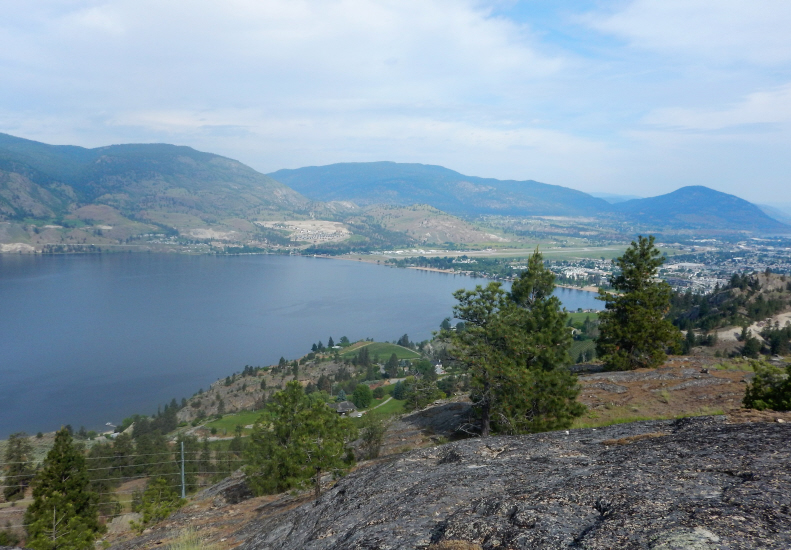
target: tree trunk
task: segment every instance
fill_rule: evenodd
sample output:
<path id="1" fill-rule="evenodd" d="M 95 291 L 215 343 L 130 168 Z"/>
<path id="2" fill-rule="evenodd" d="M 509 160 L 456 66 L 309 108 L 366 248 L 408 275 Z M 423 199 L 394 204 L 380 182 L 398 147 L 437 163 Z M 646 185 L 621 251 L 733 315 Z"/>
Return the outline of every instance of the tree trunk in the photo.
<path id="1" fill-rule="evenodd" d="M 315 492 L 315 498 L 317 499 L 320 497 L 321 493 L 321 469 L 317 467 L 316 471 Z"/>
<path id="2" fill-rule="evenodd" d="M 487 380 L 484 384 L 483 392 L 484 400 L 481 406 L 481 437 L 487 437 L 490 435 L 490 417 L 491 413 L 490 390 L 490 384 Z"/>

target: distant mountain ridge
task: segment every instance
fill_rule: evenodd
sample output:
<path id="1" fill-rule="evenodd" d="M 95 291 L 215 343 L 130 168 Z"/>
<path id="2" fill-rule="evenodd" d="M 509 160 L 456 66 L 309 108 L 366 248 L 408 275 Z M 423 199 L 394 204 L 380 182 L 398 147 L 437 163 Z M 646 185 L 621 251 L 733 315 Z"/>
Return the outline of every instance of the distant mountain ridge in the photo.
<path id="1" fill-rule="evenodd" d="M 687 186 L 667 194 L 643 199 L 636 199 L 612 205 L 614 209 L 634 222 L 659 228 L 684 229 L 752 231 L 766 233 L 791 233 L 791 226 L 786 225 L 768 216 L 757 206 L 741 198 L 714 190 L 704 186 Z"/>
<path id="2" fill-rule="evenodd" d="M 186 147 L 166 144 L 140 144 L 118 145 L 88 149 L 82 147 L 49 145 L 0 133 L 0 216 L 9 219 L 58 217 L 84 205 L 98 203 L 115 208 L 129 216 L 149 212 L 166 211 L 201 217 L 248 217 L 270 211 L 277 212 L 307 209 L 310 201 L 283 184 L 234 160 Z"/>
<path id="3" fill-rule="evenodd" d="M 638 231 L 672 231 L 755 232 L 767 234 L 791 234 L 791 227 L 765 214 L 760 208 L 742 199 L 701 186 L 684 187 L 667 195 L 612 203 L 577 190 L 530 180 L 518 181 L 468 176 L 440 166 L 389 162 L 346 163 L 278 171 L 266 176 L 235 160 L 183 146 L 164 144 L 126 144 L 91 149 L 74 146 L 55 146 L 0 133 L 0 222 L 13 220 L 15 229 L 6 224 L 4 231 L 32 231 L 25 220 L 35 220 L 42 229 L 80 220 L 94 227 L 94 235 L 120 243 L 132 236 L 160 229 L 198 237 L 216 235 L 206 231 L 213 227 L 225 235 L 262 233 L 252 221 L 289 217 L 344 220 L 360 206 L 379 204 L 403 206 L 427 205 L 443 212 L 469 218 L 493 215 L 519 217 L 541 216 L 582 217 L 632 223 Z M 90 236 L 77 232 L 69 237 L 71 243 L 85 242 Z M 436 228 L 419 233 L 455 234 L 459 231 Z M 97 235 L 101 225 L 113 228 L 112 234 Z M 17 237 L 0 236 L 9 243 Z"/>
<path id="4" fill-rule="evenodd" d="M 471 216 L 488 215 L 515 215 L 592 216 L 611 211 L 610 203 L 577 190 L 530 180 L 519 181 L 467 176 L 441 166 L 384 162 L 346 163 L 281 170 L 268 175 L 310 198 L 323 201 L 348 200 L 364 205 L 381 203 L 401 205 L 426 204 L 455 215 Z"/>
<path id="5" fill-rule="evenodd" d="M 746 200 L 702 186 L 683 187 L 671 193 L 654 197 L 612 202 L 573 189 L 529 180 L 519 181 L 467 176 L 441 166 L 387 162 L 346 163 L 281 170 L 268 174 L 313 200 L 350 200 L 362 205 L 378 203 L 407 205 L 421 203 L 460 216 L 498 215 L 505 216 L 573 216 L 600 217 L 631 222 L 652 230 L 701 230 L 731 232 L 748 231 L 766 233 L 791 234 L 791 227 L 780 222 Z"/>

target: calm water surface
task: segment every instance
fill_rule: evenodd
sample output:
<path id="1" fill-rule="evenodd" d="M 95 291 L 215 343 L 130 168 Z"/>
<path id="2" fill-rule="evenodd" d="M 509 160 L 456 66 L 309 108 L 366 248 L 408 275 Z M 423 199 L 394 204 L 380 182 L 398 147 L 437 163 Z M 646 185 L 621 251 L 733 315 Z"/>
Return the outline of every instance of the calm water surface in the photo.
<path id="1" fill-rule="evenodd" d="M 273 256 L 236 256 L 230 257 L 132 254 L 84 256 L 32 256 L 0 255 L 0 438 L 21 429 L 30 433 L 55 429 L 65 423 L 99 430 L 108 421 L 116 422 L 135 412 L 150 413 L 173 397 L 180 399 L 245 366 L 275 364 L 280 357 L 295 358 L 308 352 L 312 343 L 335 338 L 393 340 L 407 332 L 413 341 L 426 340 L 455 305 L 451 293 L 460 288 L 473 288 L 481 279 L 408 269 L 387 268 L 363 263 L 313 258 Z M 593 293 L 559 288 L 556 292 L 567 308 L 601 308 Z"/>

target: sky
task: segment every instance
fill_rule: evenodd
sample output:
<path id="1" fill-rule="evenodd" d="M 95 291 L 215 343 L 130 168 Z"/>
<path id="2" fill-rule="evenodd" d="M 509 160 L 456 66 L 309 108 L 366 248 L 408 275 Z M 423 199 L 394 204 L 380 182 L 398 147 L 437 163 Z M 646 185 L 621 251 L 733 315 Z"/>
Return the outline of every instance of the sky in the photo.
<path id="1" fill-rule="evenodd" d="M 532 179 L 591 192 L 654 196 L 688 185 L 704 185 L 760 203 L 791 206 L 791 7 L 789 0 L 478 0 L 5 0 L 0 26 L 0 132 L 49 143 L 94 147 L 118 143 L 174 143 L 235 158 L 262 172 L 312 165 L 386 160 L 443 165 L 468 175 L 509 179 Z"/>

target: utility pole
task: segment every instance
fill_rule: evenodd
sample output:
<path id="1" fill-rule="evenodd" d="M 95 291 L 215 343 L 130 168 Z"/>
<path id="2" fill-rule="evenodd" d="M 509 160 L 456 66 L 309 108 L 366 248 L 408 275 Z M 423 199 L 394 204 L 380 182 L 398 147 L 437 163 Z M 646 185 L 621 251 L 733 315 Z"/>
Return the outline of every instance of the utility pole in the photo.
<path id="1" fill-rule="evenodd" d="M 182 489 L 181 498 L 184 499 L 186 498 L 185 483 L 185 471 L 184 448 L 184 443 L 182 440 L 181 445 L 181 483 Z"/>

